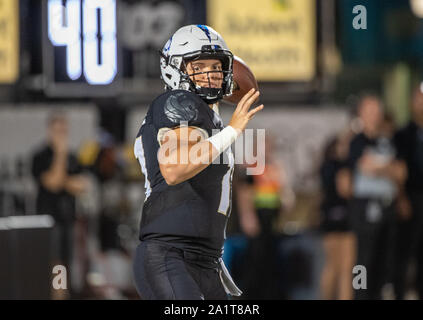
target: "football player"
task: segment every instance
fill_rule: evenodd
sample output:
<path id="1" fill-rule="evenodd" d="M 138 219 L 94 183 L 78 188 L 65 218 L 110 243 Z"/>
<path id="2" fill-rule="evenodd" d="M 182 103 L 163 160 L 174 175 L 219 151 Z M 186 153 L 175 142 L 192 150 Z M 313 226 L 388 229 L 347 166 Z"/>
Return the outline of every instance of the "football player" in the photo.
<path id="1" fill-rule="evenodd" d="M 224 127 L 218 109 L 218 102 L 225 96 L 231 95 L 233 87 L 233 56 L 221 36 L 212 28 L 202 25 L 189 25 L 179 29 L 168 41 L 161 52 L 160 64 L 162 77 L 167 90 L 152 102 L 136 138 L 134 151 L 145 177 L 146 198 L 143 207 L 140 225 L 140 243 L 137 248 L 134 261 L 134 274 L 137 289 L 142 299 L 228 299 L 228 294 L 240 296 L 241 292 L 234 284 L 221 259 L 227 221 L 231 210 L 231 188 L 234 159 L 230 146 L 242 132 L 251 118 L 262 109 L 263 105 L 249 110 L 260 94 L 252 88 L 239 102 L 228 126 Z"/>

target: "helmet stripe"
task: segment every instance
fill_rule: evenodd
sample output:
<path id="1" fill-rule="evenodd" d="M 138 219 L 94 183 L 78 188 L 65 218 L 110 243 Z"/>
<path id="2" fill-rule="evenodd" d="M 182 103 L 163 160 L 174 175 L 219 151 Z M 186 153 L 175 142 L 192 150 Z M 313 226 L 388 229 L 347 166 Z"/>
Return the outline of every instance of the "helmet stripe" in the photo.
<path id="1" fill-rule="evenodd" d="M 209 31 L 207 26 L 198 24 L 197 27 L 201 29 L 206 35 L 208 37 L 210 44 L 211 42 L 210 31 Z"/>
<path id="2" fill-rule="evenodd" d="M 172 35 L 171 37 L 168 41 L 163 50 L 166 54 L 167 51 L 169 51 L 172 41 L 173 37 Z"/>

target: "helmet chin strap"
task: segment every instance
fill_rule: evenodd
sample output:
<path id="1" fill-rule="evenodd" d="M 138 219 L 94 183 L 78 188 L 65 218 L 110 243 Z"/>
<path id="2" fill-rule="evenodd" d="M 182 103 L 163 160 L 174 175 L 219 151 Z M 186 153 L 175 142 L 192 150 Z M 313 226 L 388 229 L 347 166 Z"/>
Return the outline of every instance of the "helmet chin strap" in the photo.
<path id="1" fill-rule="evenodd" d="M 182 60 L 182 68 L 178 69 L 181 75 L 181 79 L 184 83 L 182 87 L 186 90 L 190 90 L 199 95 L 201 99 L 209 105 L 214 104 L 223 98 L 224 94 L 223 92 L 223 88 L 212 88 L 211 83 L 210 74 L 215 72 L 214 71 L 210 71 L 191 74 L 187 74 L 187 65 L 185 60 Z M 197 84 L 197 81 L 194 81 L 191 78 L 193 75 L 195 80 L 195 75 L 201 74 L 199 73 L 205 73 L 207 76 L 207 80 L 210 87 L 203 87 Z M 223 70 L 222 72 L 223 77 L 225 77 Z"/>
<path id="2" fill-rule="evenodd" d="M 223 98 L 223 88 L 212 88 L 211 85 L 210 81 L 209 74 L 207 74 L 208 79 L 209 87 L 203 87 L 197 84 L 189 78 L 190 83 L 193 85 L 194 91 L 196 93 L 200 96 L 200 98 L 208 104 L 213 104 L 217 102 Z"/>
<path id="3" fill-rule="evenodd" d="M 199 95 L 201 99 L 202 99 L 208 104 L 213 104 L 217 102 L 223 98 L 222 89 L 213 88 L 209 88 L 199 87 L 201 88 L 196 88 L 195 92 Z"/>

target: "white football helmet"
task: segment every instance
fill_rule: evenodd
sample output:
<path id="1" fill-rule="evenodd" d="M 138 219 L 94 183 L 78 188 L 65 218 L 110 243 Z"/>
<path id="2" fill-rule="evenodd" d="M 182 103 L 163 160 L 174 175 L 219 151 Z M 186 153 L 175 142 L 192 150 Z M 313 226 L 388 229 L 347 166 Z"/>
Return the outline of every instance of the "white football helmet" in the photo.
<path id="1" fill-rule="evenodd" d="M 233 86 L 233 55 L 229 50 L 223 38 L 213 28 L 203 25 L 189 25 L 181 28 L 174 33 L 162 49 L 160 61 L 161 77 L 164 81 L 166 85 L 166 89 L 174 90 L 179 89 L 191 91 L 197 94 L 206 102 L 210 104 L 232 94 Z M 194 83 L 190 78 L 188 74 L 183 71 L 186 70 L 186 62 L 201 59 L 217 59 L 222 62 L 223 78 L 222 88 L 210 88 L 202 87 Z M 209 72 L 199 72 L 202 73 L 207 73 L 207 77 Z"/>

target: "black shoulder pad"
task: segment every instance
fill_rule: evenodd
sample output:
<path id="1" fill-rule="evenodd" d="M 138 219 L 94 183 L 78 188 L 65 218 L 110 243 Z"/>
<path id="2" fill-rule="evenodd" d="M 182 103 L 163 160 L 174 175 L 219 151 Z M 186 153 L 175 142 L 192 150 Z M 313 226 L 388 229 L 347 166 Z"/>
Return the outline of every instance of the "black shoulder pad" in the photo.
<path id="1" fill-rule="evenodd" d="M 176 91 L 170 94 L 164 102 L 164 113 L 171 122 L 179 124 L 182 121 L 186 121 L 190 122 L 198 118 L 198 107 L 199 102 L 197 98 L 193 93 L 185 91 Z M 200 104 L 202 101 L 200 98 Z"/>
<path id="2" fill-rule="evenodd" d="M 152 104 L 153 120 L 154 125 L 158 129 L 165 127 L 171 128 L 181 125 L 181 122 L 188 122 L 189 127 L 191 125 L 201 127 L 205 125 L 204 120 L 209 107 L 202 99 L 195 94 L 191 92 L 183 90 L 174 90 L 166 92 L 154 100 Z"/>

